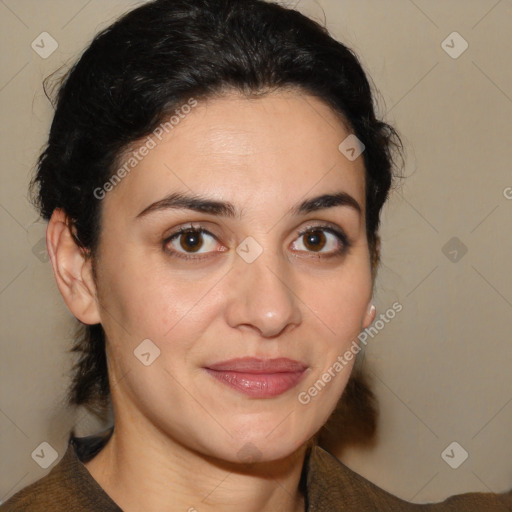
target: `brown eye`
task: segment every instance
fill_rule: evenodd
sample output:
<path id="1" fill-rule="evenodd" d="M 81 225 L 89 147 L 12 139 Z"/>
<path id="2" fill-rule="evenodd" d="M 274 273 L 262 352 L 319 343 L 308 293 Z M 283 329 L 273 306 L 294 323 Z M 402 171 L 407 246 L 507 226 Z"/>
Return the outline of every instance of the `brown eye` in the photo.
<path id="1" fill-rule="evenodd" d="M 180 246 L 187 252 L 196 252 L 200 249 L 203 242 L 202 237 L 202 232 L 195 230 L 189 230 L 180 234 L 179 238 Z"/>
<path id="2" fill-rule="evenodd" d="M 327 239 L 324 233 L 320 230 L 316 230 L 314 231 L 310 231 L 303 235 L 304 240 L 305 240 L 304 244 L 308 249 L 315 252 L 321 251 L 326 244 Z"/>
<path id="3" fill-rule="evenodd" d="M 192 256 L 195 254 L 205 256 L 210 253 L 219 252 L 224 252 L 218 248 L 219 244 L 214 236 L 203 228 L 187 227 L 181 228 L 176 232 L 167 238 L 164 242 L 165 251 L 170 255 L 187 258 L 189 254 L 191 258 L 200 256 Z"/>
<path id="4" fill-rule="evenodd" d="M 333 227 L 321 226 L 313 226 L 299 233 L 298 237 L 294 243 L 292 248 L 298 252 L 313 253 L 317 253 L 319 256 L 326 257 L 341 255 L 345 254 L 351 246 L 351 244 L 344 232 Z"/>

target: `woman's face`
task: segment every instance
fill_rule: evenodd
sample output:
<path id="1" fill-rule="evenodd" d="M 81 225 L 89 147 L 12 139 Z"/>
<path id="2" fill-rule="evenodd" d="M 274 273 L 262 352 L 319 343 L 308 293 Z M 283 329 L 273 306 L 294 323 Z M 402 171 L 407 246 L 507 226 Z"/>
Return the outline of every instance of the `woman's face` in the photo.
<path id="1" fill-rule="evenodd" d="M 323 101 L 299 93 L 284 91 L 249 100 L 234 93 L 197 104 L 187 115 L 182 108 L 178 121 L 141 142 L 149 150 L 139 150 L 139 162 L 102 200 L 102 228 L 96 268 L 101 320 L 107 335 L 108 354 L 116 421 L 135 421 L 142 433 L 155 428 L 180 444 L 204 454 L 235 462 L 247 459 L 273 460 L 290 454 L 312 436 L 328 418 L 348 381 L 354 359 L 341 368 L 335 364 L 373 317 L 368 312 L 372 286 L 370 263 L 365 226 L 365 186 L 363 158 L 348 160 L 337 147 L 350 134 Z M 192 226 L 195 231 L 178 233 Z"/>

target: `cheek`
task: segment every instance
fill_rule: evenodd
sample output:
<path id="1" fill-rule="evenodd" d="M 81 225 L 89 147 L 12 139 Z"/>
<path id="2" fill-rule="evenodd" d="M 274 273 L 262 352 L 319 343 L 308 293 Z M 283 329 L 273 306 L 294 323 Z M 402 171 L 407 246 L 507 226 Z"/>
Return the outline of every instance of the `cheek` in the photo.
<path id="1" fill-rule="evenodd" d="M 186 345 L 199 336 L 213 320 L 220 304 L 211 304 L 211 299 L 206 292 L 212 288 L 219 279 L 217 275 L 207 275 L 191 278 L 172 271 L 160 261 L 152 261 L 151 257 L 138 257 L 127 255 L 122 258 L 105 258 L 100 269 L 98 292 L 102 311 L 102 323 L 108 338 L 114 345 L 122 343 L 125 351 L 128 337 L 134 345 L 145 339 L 150 339 L 163 349 L 172 342 L 173 350 L 179 350 L 179 345 Z M 145 264 L 137 263 L 145 260 Z"/>
<path id="2" fill-rule="evenodd" d="M 336 345 L 341 345 L 359 334 L 363 323 L 372 292 L 372 282 L 369 267 L 363 261 L 354 265 L 343 268 L 333 277 L 322 282 L 322 286 L 315 288 L 311 286 L 310 299 L 308 304 L 325 326 L 326 330 L 330 332 Z"/>

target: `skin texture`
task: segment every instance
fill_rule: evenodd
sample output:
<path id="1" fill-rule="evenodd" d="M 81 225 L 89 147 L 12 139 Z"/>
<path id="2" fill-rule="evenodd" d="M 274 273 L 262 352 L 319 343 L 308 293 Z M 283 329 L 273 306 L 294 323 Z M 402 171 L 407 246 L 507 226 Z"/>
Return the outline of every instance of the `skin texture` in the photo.
<path id="1" fill-rule="evenodd" d="M 298 485 L 306 444 L 329 417 L 347 382 L 355 359 L 341 371 L 306 406 L 298 401 L 299 393 L 311 387 L 349 347 L 360 331 L 372 323 L 376 311 L 370 305 L 373 284 L 365 227 L 365 185 L 363 157 L 350 162 L 337 148 L 349 133 L 338 117 L 322 101 L 297 91 L 279 91 L 251 100 L 233 92 L 200 103 L 166 135 L 102 201 L 102 226 L 94 280 L 90 261 L 72 241 L 65 213 L 57 209 L 49 224 L 47 238 L 50 255 L 60 291 L 73 314 L 85 324 L 101 323 L 107 335 L 107 354 L 116 429 L 108 445 L 85 467 L 124 511 L 208 510 L 304 510 Z M 251 398 L 215 380 L 203 369 L 212 363 L 248 356 L 264 358 L 288 357 L 308 366 L 301 382 L 291 390 L 272 398 Z M 231 218 L 183 209 L 157 209 L 138 217 L 148 206 L 177 191 L 232 203 L 240 213 Z M 299 215 L 289 214 L 289 210 L 306 199 L 342 191 L 351 195 L 361 207 L 362 215 L 349 206 L 337 206 Z M 303 230 L 327 224 L 344 231 L 352 244 L 344 254 L 326 257 L 344 246 L 334 235 L 322 230 L 312 246 Z M 191 252 L 183 237 L 164 242 L 181 227 L 190 227 L 190 223 L 211 233 L 199 237 L 199 252 Z M 133 353 L 144 339 L 151 339 L 161 354 L 147 367 Z M 264 252 L 250 264 L 235 251 L 247 237 L 253 237 Z M 187 260 L 171 255 L 172 249 L 186 255 L 196 258 Z M 241 463 L 244 454 L 254 457 L 255 464 Z"/>

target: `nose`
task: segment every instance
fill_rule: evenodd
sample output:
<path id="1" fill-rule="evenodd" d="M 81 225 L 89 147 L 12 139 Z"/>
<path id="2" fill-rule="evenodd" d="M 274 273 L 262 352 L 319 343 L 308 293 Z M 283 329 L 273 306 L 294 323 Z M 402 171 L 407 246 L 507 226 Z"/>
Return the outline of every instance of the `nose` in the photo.
<path id="1" fill-rule="evenodd" d="M 299 299 L 295 291 L 284 263 L 278 261 L 278 257 L 272 258 L 261 256 L 253 263 L 247 263 L 241 259 L 237 261 L 231 275 L 229 300 L 225 311 L 227 323 L 233 328 L 254 330 L 261 336 L 267 338 L 273 338 L 299 325 L 302 318 Z"/>

